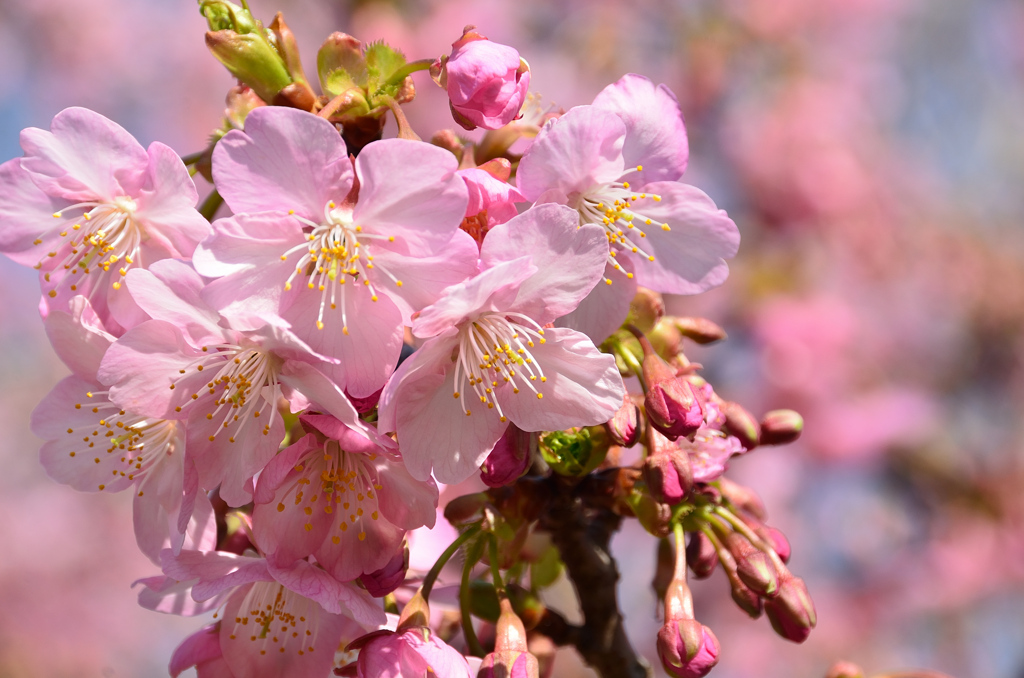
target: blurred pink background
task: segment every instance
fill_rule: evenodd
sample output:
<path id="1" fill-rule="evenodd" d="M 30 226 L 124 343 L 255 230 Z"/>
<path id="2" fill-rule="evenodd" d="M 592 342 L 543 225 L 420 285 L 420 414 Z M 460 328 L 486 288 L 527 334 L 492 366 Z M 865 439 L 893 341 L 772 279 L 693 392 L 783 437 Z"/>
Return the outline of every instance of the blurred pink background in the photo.
<path id="1" fill-rule="evenodd" d="M 763 619 L 753 623 L 732 605 L 723 577 L 695 584 L 698 618 L 714 629 L 723 647 L 715 678 L 821 678 L 835 659 L 853 660 L 870 672 L 925 666 L 963 678 L 1024 678 L 1024 259 L 1024 6 L 1013 0 L 868 0 L 580 1 L 397 0 L 393 2 L 251 1 L 254 14 L 268 22 L 280 8 L 303 45 L 307 73 L 313 76 L 316 48 L 331 30 L 346 31 L 366 42 L 383 38 L 415 58 L 438 56 L 470 22 L 491 38 L 515 46 L 532 65 L 534 91 L 563 108 L 588 103 L 602 87 L 630 71 L 672 87 L 686 116 L 692 152 L 687 180 L 709 193 L 738 223 L 744 240 L 726 285 L 699 297 L 670 300 L 670 311 L 707 316 L 727 328 L 729 341 L 692 352 L 720 393 L 756 411 L 792 406 L 806 416 L 806 435 L 792 447 L 761 450 L 734 463 L 733 476 L 762 493 L 774 523 L 794 542 L 793 570 L 806 579 L 818 608 L 819 627 L 801 647 L 776 637 Z M 0 677 L 162 676 L 175 644 L 201 623 L 141 611 L 128 585 L 156 571 L 135 549 L 127 495 L 82 495 L 47 479 L 37 461 L 38 440 L 27 430 L 31 409 L 66 371 L 50 350 L 38 318 L 36 274 L 0 257 L 0 420 L 5 435 L 0 443 Z M 205 22 L 192 1 L 126 0 L 0 0 L 0 161 L 20 155 L 17 132 L 25 126 L 47 127 L 53 115 L 69 105 L 87 106 L 121 123 L 145 144 L 160 139 L 182 153 L 198 151 L 219 121 L 230 77 L 204 49 Z M 624 577 L 620 596 L 634 643 L 654 660 L 653 539 L 630 528 L 615 540 Z M 420 73 L 418 99 L 406 109 L 422 137 L 451 124 L 443 92 Z M 569 656 L 561 656 L 556 676 L 584 675 Z"/>

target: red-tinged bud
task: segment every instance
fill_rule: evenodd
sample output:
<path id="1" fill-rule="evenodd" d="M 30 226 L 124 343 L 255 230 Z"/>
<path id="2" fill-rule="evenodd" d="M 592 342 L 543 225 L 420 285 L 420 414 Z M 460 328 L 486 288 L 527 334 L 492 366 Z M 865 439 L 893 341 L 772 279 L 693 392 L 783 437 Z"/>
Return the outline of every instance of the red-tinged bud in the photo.
<path id="1" fill-rule="evenodd" d="M 724 432 L 737 438 L 748 451 L 754 448 L 759 444 L 760 434 L 760 427 L 756 419 L 744 408 L 738 404 L 730 401 L 722 401 L 719 407 L 726 420 L 723 428 Z"/>
<path id="2" fill-rule="evenodd" d="M 643 527 L 651 534 L 660 538 L 666 537 L 671 531 L 672 510 L 670 505 L 658 501 L 647 493 L 636 492 L 628 498 L 628 505 Z"/>
<path id="3" fill-rule="evenodd" d="M 760 444 L 765 445 L 780 445 L 789 443 L 798 439 L 802 432 L 804 424 L 801 415 L 793 410 L 783 409 L 771 411 L 765 414 L 761 422 L 761 431 Z"/>
<path id="4" fill-rule="evenodd" d="M 784 563 L 788 563 L 791 555 L 791 547 L 789 541 L 781 531 L 776 528 L 765 525 L 755 529 L 755 532 L 772 547 Z"/>
<path id="5" fill-rule="evenodd" d="M 405 579 L 409 563 L 409 551 L 408 546 L 404 545 L 402 551 L 398 553 L 382 568 L 374 572 L 360 576 L 359 580 L 373 597 L 380 598 L 392 592 L 402 585 Z"/>
<path id="6" fill-rule="evenodd" d="M 508 598 L 502 598 L 500 602 L 501 611 L 496 627 L 495 651 L 487 655 L 486 654 L 476 678 L 539 678 L 539 665 L 536 657 L 529 653 L 526 632 L 522 622 L 515 613 Z"/>
<path id="7" fill-rule="evenodd" d="M 252 532 L 252 517 L 241 511 L 233 510 L 226 513 L 224 517 L 225 530 L 223 539 L 216 550 L 242 555 L 247 549 L 253 549 L 249 536 Z"/>
<path id="8" fill-rule="evenodd" d="M 732 532 L 725 536 L 723 540 L 725 546 L 736 560 L 737 572 L 742 582 L 759 595 L 769 597 L 776 595 L 779 590 L 779 575 L 771 561 L 765 553 L 754 546 L 744 537 L 738 533 Z"/>
<path id="9" fill-rule="evenodd" d="M 465 148 L 465 144 L 461 141 L 453 130 L 445 129 L 437 132 L 430 139 L 431 144 L 449 151 L 458 159 L 461 165 L 464 156 Z"/>
<path id="10" fill-rule="evenodd" d="M 448 502 L 444 510 L 444 516 L 452 525 L 459 526 L 477 522 L 482 516 L 482 512 L 489 500 L 488 495 L 482 492 L 457 497 Z"/>
<path id="11" fill-rule="evenodd" d="M 286 67 L 294 82 L 306 84 L 307 80 L 302 66 L 298 44 L 293 33 L 285 22 L 281 12 L 277 12 L 269 27 L 275 39 L 275 46 L 282 57 Z"/>
<path id="12" fill-rule="evenodd" d="M 723 340 L 727 337 L 726 332 L 719 326 L 713 322 L 704 318 L 690 317 L 680 317 L 674 319 L 676 328 L 685 336 L 699 344 L 708 344 L 716 341 Z"/>
<path id="13" fill-rule="evenodd" d="M 416 592 L 416 593 L 404 607 L 398 621 L 397 628 L 398 633 L 408 628 L 419 627 L 426 627 L 429 625 L 430 615 L 429 605 L 422 595 L 422 588 Z"/>
<path id="14" fill-rule="evenodd" d="M 816 624 L 816 611 L 812 600 L 802 579 L 786 571 L 780 576 L 779 589 L 776 597 L 764 599 L 764 608 L 774 630 L 782 637 L 797 643 L 802 643 L 808 636 Z"/>
<path id="15" fill-rule="evenodd" d="M 685 380 L 673 377 L 672 379 L 653 384 L 649 381 L 649 389 L 645 398 L 645 410 L 650 424 L 671 440 L 690 435 L 696 432 L 704 422 L 704 409 L 703 404 L 691 385 Z M 647 360 L 645 359 L 645 377 Z M 654 356 L 660 361 L 660 357 Z"/>
<path id="16" fill-rule="evenodd" d="M 723 550 L 717 554 L 730 584 L 732 598 L 739 608 L 745 612 L 753 619 L 759 618 L 763 610 L 762 600 L 760 596 L 744 584 L 738 575 L 736 561 L 728 550 Z"/>
<path id="17" fill-rule="evenodd" d="M 630 447 L 638 441 L 641 429 L 640 422 L 640 409 L 630 398 L 629 394 L 626 394 L 622 405 L 610 421 L 606 423 L 606 428 L 610 438 L 617 445 L 624 447 Z"/>
<path id="18" fill-rule="evenodd" d="M 357 398 L 353 397 L 346 392 L 346 394 L 353 405 L 360 414 L 366 414 L 372 411 L 378 404 L 383 388 L 382 388 L 368 396 Z"/>
<path id="19" fill-rule="evenodd" d="M 677 356 L 682 350 L 682 334 L 676 327 L 672 319 L 667 317 L 661 319 L 651 330 L 645 333 L 656 353 L 667 360 Z"/>
<path id="20" fill-rule="evenodd" d="M 713 544 L 704 532 L 698 531 L 690 534 L 690 539 L 686 549 L 687 563 L 691 570 L 698 579 L 704 579 L 710 576 L 718 564 L 718 555 Z"/>
<path id="21" fill-rule="evenodd" d="M 730 503 L 762 521 L 768 517 L 763 502 L 757 493 L 749 488 L 738 484 L 722 476 L 718 481 L 720 492 Z"/>
<path id="22" fill-rule="evenodd" d="M 527 472 L 532 462 L 533 453 L 537 452 L 537 433 L 525 432 L 510 423 L 504 434 L 499 439 L 481 467 L 481 478 L 486 485 L 493 488 L 509 485 Z"/>
<path id="23" fill-rule="evenodd" d="M 826 678 L 864 678 L 864 671 L 857 665 L 847 661 L 838 661 L 831 667 L 826 675 Z"/>
<path id="24" fill-rule="evenodd" d="M 664 316 L 665 308 L 663 299 L 660 293 L 640 287 L 631 302 L 627 321 L 645 334 L 651 331 Z"/>
<path id="25" fill-rule="evenodd" d="M 642 469 L 644 479 L 652 496 L 660 502 L 674 505 L 683 500 L 693 487 L 693 472 L 688 454 L 655 430 L 649 428 L 648 441 L 648 455 L 644 462 Z"/>
<path id="26" fill-rule="evenodd" d="M 718 662 L 720 647 L 718 640 L 710 629 L 693 619 L 683 619 L 666 622 L 657 635 L 657 647 L 660 660 L 667 673 L 676 678 L 700 678 L 707 675 Z"/>

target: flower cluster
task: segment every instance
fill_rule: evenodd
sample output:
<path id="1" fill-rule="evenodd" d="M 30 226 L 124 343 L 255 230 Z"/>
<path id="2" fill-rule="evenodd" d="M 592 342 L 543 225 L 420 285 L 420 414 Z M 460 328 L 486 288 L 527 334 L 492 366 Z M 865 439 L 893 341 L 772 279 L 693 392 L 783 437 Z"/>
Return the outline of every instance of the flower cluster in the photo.
<path id="1" fill-rule="evenodd" d="M 244 9 L 218 0 L 205 0 L 209 47 L 237 78 L 224 125 L 204 152 L 183 160 L 158 142 L 145 149 L 117 124 L 87 109 L 66 109 L 45 129 L 24 130 L 24 157 L 0 165 L 0 252 L 40 270 L 42 316 L 54 348 L 72 372 L 36 408 L 32 429 L 44 440 L 41 461 L 52 478 L 82 491 L 133 491 L 137 544 L 162 573 L 139 581 L 142 606 L 188 616 L 216 610 L 213 623 L 183 642 L 171 661 L 172 675 L 194 665 L 202 676 L 392 675 L 470 675 L 465 654 L 483 656 L 470 619 L 472 569 L 484 555 L 490 563 L 490 592 L 500 597 L 496 639 L 480 675 L 538 675 L 520 616 L 523 588 L 503 585 L 501 571 L 521 572 L 532 534 L 550 531 L 571 574 L 576 575 L 559 527 L 541 514 L 587 484 L 619 487 L 606 511 L 636 518 L 655 535 L 692 532 L 689 550 L 679 538 L 676 571 L 659 645 L 664 665 L 676 675 L 703 675 L 715 663 L 719 643 L 693 617 L 679 561 L 706 572 L 719 560 L 749 612 L 763 608 L 780 634 L 801 641 L 815 621 L 806 590 L 783 566 L 789 546 L 723 475 L 730 456 L 798 434 L 798 423 L 779 412 L 759 424 L 739 406 L 719 398 L 682 353 L 682 338 L 714 339 L 706 321 L 641 316 L 663 293 L 697 294 L 723 282 L 739 241 L 737 225 L 703 193 L 681 181 L 688 159 L 686 132 L 674 94 L 639 75 L 626 75 L 588 104 L 557 113 L 531 110 L 529 69 L 515 50 L 467 29 L 450 56 L 407 63 L 397 50 L 334 33 L 318 54 L 319 97 L 305 80 L 294 39 L 280 15 L 266 29 Z M 456 484 L 476 477 L 494 490 L 450 503 L 446 516 L 463 530 L 453 548 L 466 545 L 461 638 L 434 633 L 426 600 L 452 549 L 432 568 L 391 632 L 386 615 L 406 594 L 410 531 L 436 523 L 440 483 Z M 429 68 L 447 91 L 456 123 L 490 130 L 476 147 L 447 131 L 424 143 L 411 129 L 400 107 L 414 96 L 411 73 Z M 212 193 L 197 210 L 196 172 L 212 180 Z M 380 138 L 387 113 L 398 121 L 399 138 Z M 629 395 L 624 377 L 635 377 L 644 395 Z M 639 462 L 618 459 L 639 442 Z M 511 153 L 511 137 L 528 144 L 522 154 Z M 535 567 L 532 592 L 546 585 Z"/>

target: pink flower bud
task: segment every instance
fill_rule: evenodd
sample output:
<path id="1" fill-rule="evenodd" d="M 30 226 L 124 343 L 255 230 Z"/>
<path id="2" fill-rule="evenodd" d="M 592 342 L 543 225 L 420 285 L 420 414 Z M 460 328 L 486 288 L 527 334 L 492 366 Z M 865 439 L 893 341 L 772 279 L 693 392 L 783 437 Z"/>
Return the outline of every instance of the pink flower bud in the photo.
<path id="1" fill-rule="evenodd" d="M 539 666 L 537 658 L 529 653 L 526 633 L 523 623 L 515 613 L 508 598 L 504 598 L 500 601 L 501 611 L 496 627 L 496 637 L 494 653 L 486 654 L 476 678 L 539 678 Z"/>
<path id="2" fill-rule="evenodd" d="M 374 572 L 360 576 L 359 580 L 373 597 L 382 597 L 394 591 L 404 582 L 409 562 L 409 553 L 408 546 L 405 546 L 402 551 L 398 553 L 382 568 Z"/>
<path id="3" fill-rule="evenodd" d="M 713 632 L 705 626 L 692 619 L 668 620 L 658 633 L 657 642 L 658 655 L 667 673 L 675 678 L 700 678 L 708 674 L 717 663 L 720 649 L 719 643 Z"/>
<path id="4" fill-rule="evenodd" d="M 698 531 L 692 533 L 686 549 L 687 563 L 691 570 L 698 579 L 703 579 L 710 576 L 718 563 L 718 556 L 713 544 L 704 532 Z"/>
<path id="5" fill-rule="evenodd" d="M 803 580 L 786 571 L 779 577 L 779 590 L 776 597 L 764 599 L 764 608 L 773 628 L 780 636 L 797 643 L 802 643 L 808 636 L 816 624 L 816 611 Z"/>
<path id="6" fill-rule="evenodd" d="M 483 464 L 481 471 L 481 478 L 486 485 L 495 488 L 510 484 L 526 473 L 530 466 L 532 459 L 531 448 L 536 448 L 536 434 L 523 431 L 511 423 L 495 445 Z"/>
<path id="7" fill-rule="evenodd" d="M 738 404 L 730 401 L 722 401 L 719 407 L 725 418 L 725 423 L 723 429 L 726 433 L 737 438 L 746 450 L 751 450 L 759 444 L 760 432 L 760 427 L 756 419 L 744 408 Z"/>
<path id="8" fill-rule="evenodd" d="M 791 555 L 791 549 L 789 541 L 781 531 L 776 528 L 765 525 L 755 530 L 762 538 L 769 543 L 779 556 L 784 563 L 788 563 Z"/>
<path id="9" fill-rule="evenodd" d="M 640 434 L 640 411 L 638 406 L 634 404 L 627 393 L 624 397 L 623 404 L 610 421 L 605 425 L 610 437 L 614 443 L 623 447 L 630 447 L 636 443 Z"/>
<path id="10" fill-rule="evenodd" d="M 478 127 L 494 130 L 499 129 L 518 117 L 525 100 L 530 80 L 529 68 L 514 48 L 490 41 L 467 26 L 461 39 L 452 44 L 452 55 L 439 58 L 431 68 L 431 74 L 439 84 L 448 91 L 453 119 L 468 131 Z"/>
<path id="11" fill-rule="evenodd" d="M 672 379 L 651 386 L 645 399 L 645 408 L 650 423 L 665 436 L 673 440 L 689 435 L 697 431 L 704 422 L 704 410 L 703 405 L 690 384 L 683 379 Z"/>
<path id="12" fill-rule="evenodd" d="M 360 414 L 366 414 L 372 411 L 378 404 L 383 388 L 383 387 L 370 395 L 362 398 L 355 398 L 349 395 L 349 398 L 353 405 Z"/>
<path id="13" fill-rule="evenodd" d="M 649 454 L 644 462 L 642 470 L 644 479 L 652 496 L 658 501 L 672 505 L 679 503 L 689 492 L 693 486 L 693 474 L 688 454 L 655 430 L 649 429 L 648 444 Z"/>
<path id="14" fill-rule="evenodd" d="M 761 436 L 760 441 L 762 445 L 780 445 L 789 443 L 798 439 L 802 432 L 804 424 L 801 415 L 793 410 L 784 409 L 771 411 L 765 414 L 761 422 Z"/>
<path id="15" fill-rule="evenodd" d="M 709 344 L 726 338 L 726 332 L 719 326 L 715 323 L 705 318 L 691 317 L 680 317 L 674 319 L 676 328 L 685 336 L 699 344 Z"/>
<path id="16" fill-rule="evenodd" d="M 664 315 L 665 309 L 663 298 L 660 293 L 641 287 L 631 301 L 627 323 L 631 323 L 642 332 L 649 333 L 657 325 Z"/>
<path id="17" fill-rule="evenodd" d="M 761 596 L 775 596 L 779 589 L 779 575 L 774 566 L 765 553 L 754 546 L 744 537 L 736 532 L 728 534 L 723 540 L 726 547 L 736 560 L 737 573 L 744 584 Z"/>

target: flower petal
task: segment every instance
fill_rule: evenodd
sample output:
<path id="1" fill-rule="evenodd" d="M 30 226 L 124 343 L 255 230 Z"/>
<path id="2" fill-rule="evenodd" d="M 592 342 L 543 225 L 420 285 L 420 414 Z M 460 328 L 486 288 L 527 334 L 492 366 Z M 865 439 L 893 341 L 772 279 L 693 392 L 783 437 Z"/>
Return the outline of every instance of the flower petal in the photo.
<path id="1" fill-rule="evenodd" d="M 85 297 L 78 296 L 71 299 L 68 311 L 56 310 L 50 312 L 43 320 L 47 335 L 56 353 L 75 375 L 94 382 L 103 356 L 115 338 L 109 334 Z"/>
<path id="2" fill-rule="evenodd" d="M 160 243 L 173 257 L 190 258 L 198 244 L 211 234 L 211 225 L 195 208 L 198 198 L 194 182 L 178 155 L 170 147 L 155 141 L 148 149 L 149 161 L 145 183 L 139 192 L 133 196 L 137 205 L 135 215 L 143 225 L 148 237 Z"/>
<path id="3" fill-rule="evenodd" d="M 324 570 L 306 561 L 298 561 L 290 568 L 270 567 L 275 579 L 289 589 L 318 603 L 329 613 L 348 616 L 366 627 L 373 628 L 384 624 L 387 619 L 382 609 L 366 591 L 360 588 L 353 582 L 339 582 Z"/>
<path id="4" fill-rule="evenodd" d="M 33 266 L 45 259 L 48 252 L 57 251 L 62 245 L 63 238 L 59 235 L 60 229 L 54 228 L 54 214 L 69 204 L 69 200 L 51 197 L 38 188 L 21 166 L 24 159 L 19 158 L 0 164 L 0 222 L 4 223 L 0 231 L 0 250 L 19 264 Z"/>
<path id="5" fill-rule="evenodd" d="M 631 302 L 636 293 L 637 285 L 635 278 L 629 278 L 613 269 L 609 263 L 605 270 L 605 280 L 611 280 L 612 284 L 600 283 L 583 299 L 575 310 L 555 322 L 556 326 L 573 329 L 587 335 L 598 346 L 622 325 L 628 314 Z M 631 273 L 636 265 L 631 260 L 623 259 L 618 263 Z"/>

